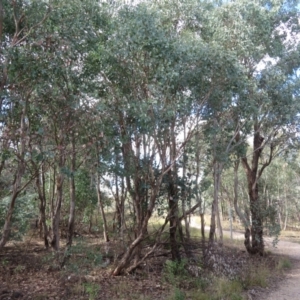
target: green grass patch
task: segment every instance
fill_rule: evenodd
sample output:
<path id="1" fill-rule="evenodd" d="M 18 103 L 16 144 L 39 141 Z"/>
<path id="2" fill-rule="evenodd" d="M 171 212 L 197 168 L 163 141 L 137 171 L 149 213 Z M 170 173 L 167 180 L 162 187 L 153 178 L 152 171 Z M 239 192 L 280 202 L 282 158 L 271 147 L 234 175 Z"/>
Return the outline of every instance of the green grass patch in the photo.
<path id="1" fill-rule="evenodd" d="M 268 279 L 271 275 L 271 271 L 270 271 L 269 267 L 264 264 L 260 264 L 262 265 L 254 265 L 250 266 L 246 269 L 244 273 L 244 277 L 241 280 L 243 287 L 246 289 L 257 286 L 264 288 L 266 288 L 268 284 Z"/>
<path id="2" fill-rule="evenodd" d="M 222 277 L 220 278 L 214 278 L 211 282 L 210 286 L 203 289 L 196 289 L 190 290 L 187 294 L 187 299 L 204 300 L 244 300 L 245 298 L 243 295 L 244 290 L 241 282 L 237 280 L 230 280 Z"/>
<path id="3" fill-rule="evenodd" d="M 243 300 L 242 291 L 243 293 L 243 287 L 241 282 L 236 280 L 231 281 L 225 278 L 217 278 L 213 286 L 215 287 L 214 294 L 214 299 L 219 300 L 223 299 L 234 300 Z"/>
<path id="4" fill-rule="evenodd" d="M 281 271 L 282 270 L 290 269 L 292 266 L 292 264 L 290 260 L 288 259 L 290 258 L 282 257 L 281 257 L 278 262 L 277 265 L 277 270 Z"/>

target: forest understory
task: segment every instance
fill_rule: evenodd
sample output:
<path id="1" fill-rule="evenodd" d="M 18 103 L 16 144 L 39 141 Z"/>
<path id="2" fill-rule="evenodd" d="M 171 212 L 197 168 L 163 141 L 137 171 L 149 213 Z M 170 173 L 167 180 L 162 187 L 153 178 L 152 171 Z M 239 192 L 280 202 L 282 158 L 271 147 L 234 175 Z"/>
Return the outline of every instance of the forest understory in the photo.
<path id="1" fill-rule="evenodd" d="M 208 262 L 203 266 L 203 244 L 199 237 L 192 238 L 189 246 L 194 260 L 186 259 L 182 253 L 183 258 L 181 263 L 176 263 L 171 261 L 170 249 L 162 245 L 143 265 L 130 274 L 122 276 L 111 276 L 113 268 L 121 254 L 122 244 L 116 239 L 106 243 L 97 235 L 86 234 L 76 238 L 70 253 L 65 253 L 63 249 L 57 254 L 51 250 L 46 250 L 39 238 L 37 231 L 33 231 L 25 237 L 22 242 L 12 242 L 0 252 L 0 299 L 124 299 L 168 299 L 172 300 L 189 299 L 209 300 L 233 299 L 262 299 L 268 295 L 270 288 L 275 289 L 279 282 L 284 279 L 283 270 L 290 267 L 290 260 L 281 255 L 276 254 L 276 250 L 267 251 L 264 257 L 251 256 L 246 251 L 241 240 L 225 238 L 223 247 L 216 247 Z M 66 254 L 68 258 L 62 268 L 61 263 Z M 147 248 L 148 244 L 144 243 L 143 247 Z"/>

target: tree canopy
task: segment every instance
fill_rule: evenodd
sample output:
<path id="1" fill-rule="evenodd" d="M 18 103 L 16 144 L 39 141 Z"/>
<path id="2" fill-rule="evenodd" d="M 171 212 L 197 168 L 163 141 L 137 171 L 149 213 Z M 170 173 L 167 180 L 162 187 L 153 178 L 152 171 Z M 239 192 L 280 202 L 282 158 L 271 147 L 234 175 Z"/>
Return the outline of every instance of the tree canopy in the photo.
<path id="1" fill-rule="evenodd" d="M 296 1 L 193 1 L 142 1 L 135 3 L 69 0 L 59 1 L 35 1 L 13 0 L 0 2 L 0 155 L 0 182 L 1 188 L 0 211 L 0 248 L 4 247 L 20 218 L 22 208 L 28 219 L 37 213 L 45 246 L 60 250 L 61 227 L 66 228 L 67 244 L 71 248 L 74 233 L 82 220 L 88 223 L 91 232 L 97 204 L 101 215 L 105 240 L 109 240 L 105 208 L 109 204 L 114 213 L 113 228 L 122 241 L 127 233 L 126 247 L 113 272 L 114 275 L 132 271 L 142 264 L 157 248 L 162 241 L 165 228 L 169 223 L 168 240 L 173 260 L 181 260 L 180 248 L 189 236 L 189 230 L 184 235 L 181 222 L 188 228 L 188 216 L 198 210 L 211 214 L 209 245 L 214 246 L 216 227 L 221 228 L 220 213 L 222 201 L 228 200 L 228 206 L 235 209 L 245 228 L 245 247 L 250 254 L 264 253 L 263 237 L 266 226 L 279 224 L 287 213 L 288 193 L 292 202 L 298 203 L 292 191 L 286 192 L 291 171 L 298 175 L 300 83 L 299 79 L 300 55 L 299 13 Z M 141 247 L 149 237 L 148 224 L 154 215 L 164 216 L 164 225 L 154 233 L 154 242 L 145 254 Z M 275 168 L 274 159 L 286 166 L 287 174 L 276 178 L 284 181 L 286 189 L 281 189 L 269 179 L 268 169 Z M 284 200 L 276 199 L 286 207 L 274 207 L 276 193 L 285 195 Z M 244 183 L 244 194 L 238 193 L 238 176 Z M 239 172 L 239 165 L 243 167 L 244 173 Z M 297 159 L 291 160 L 291 152 Z"/>

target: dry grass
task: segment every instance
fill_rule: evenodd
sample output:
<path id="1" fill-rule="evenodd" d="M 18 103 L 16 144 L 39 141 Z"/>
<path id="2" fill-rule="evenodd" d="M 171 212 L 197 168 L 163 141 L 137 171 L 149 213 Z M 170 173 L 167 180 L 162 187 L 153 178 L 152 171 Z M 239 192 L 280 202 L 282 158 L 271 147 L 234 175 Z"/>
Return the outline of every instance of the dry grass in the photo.
<path id="1" fill-rule="evenodd" d="M 280 239 L 289 241 L 293 242 L 300 243 L 300 231 L 298 230 L 284 230 L 286 231 L 281 231 L 280 235 Z"/>

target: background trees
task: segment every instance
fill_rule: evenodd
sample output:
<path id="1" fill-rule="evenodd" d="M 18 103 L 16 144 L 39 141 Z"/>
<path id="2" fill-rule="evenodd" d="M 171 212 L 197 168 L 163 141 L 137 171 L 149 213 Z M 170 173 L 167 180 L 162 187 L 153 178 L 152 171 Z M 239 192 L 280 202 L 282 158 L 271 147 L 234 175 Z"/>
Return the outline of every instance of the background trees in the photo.
<path id="1" fill-rule="evenodd" d="M 171 1 L 145 2 L 134 5 L 99 3 L 95 1 L 12 1 L 0 6 L 1 68 L 0 83 L 1 111 L 1 207 L 5 207 L 9 195 L 10 203 L 1 215 L 3 226 L 0 247 L 4 246 L 8 239 L 17 202 L 27 199 L 30 210 L 39 214 L 40 226 L 45 245 L 59 251 L 61 230 L 67 230 L 67 244 L 71 247 L 74 230 L 88 214 L 90 232 L 101 223 L 95 216 L 96 204 L 100 209 L 105 241 L 109 240 L 108 231 L 113 226 L 117 238 L 122 238 L 123 255 L 113 272 L 114 275 L 133 270 L 158 248 L 163 238 L 169 243 L 173 260 L 181 260 L 181 247 L 189 239 L 188 216 L 199 208 L 203 217 L 206 202 L 213 207 L 205 212 L 211 214 L 210 244 L 214 246 L 216 222 L 221 230 L 221 213 L 225 216 L 229 208 L 233 215 L 241 219 L 246 231 L 245 245 L 249 253 L 264 253 L 263 235 L 266 228 L 270 234 L 277 223 L 283 228 L 298 218 L 297 189 L 290 185 L 298 183 L 299 93 L 299 19 L 295 4 L 275 1 L 238 1 L 222 3 L 200 3 L 190 0 L 183 4 Z M 149 237 L 149 222 L 156 213 L 164 217 L 164 223 L 154 234 L 153 242 L 146 253 L 142 245 Z M 106 218 L 105 204 L 110 201 L 114 216 L 111 225 Z M 31 209 L 32 194 L 38 199 L 39 205 Z M 277 174 L 276 180 L 270 178 L 269 171 Z M 284 167 L 284 175 L 278 172 L 279 165 Z M 163 234 L 168 223 L 168 238 Z M 182 219 L 186 230 L 182 230 Z"/>

